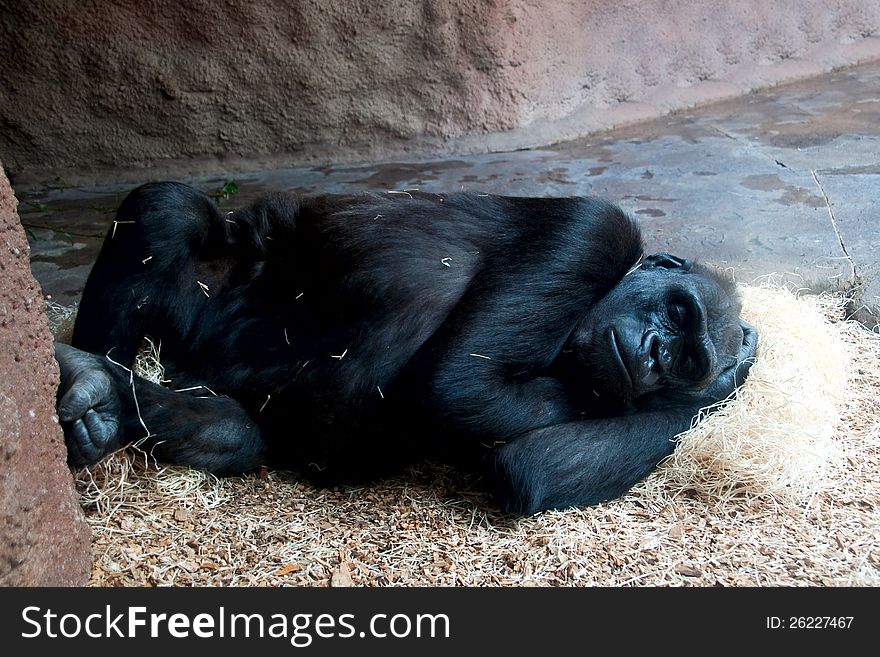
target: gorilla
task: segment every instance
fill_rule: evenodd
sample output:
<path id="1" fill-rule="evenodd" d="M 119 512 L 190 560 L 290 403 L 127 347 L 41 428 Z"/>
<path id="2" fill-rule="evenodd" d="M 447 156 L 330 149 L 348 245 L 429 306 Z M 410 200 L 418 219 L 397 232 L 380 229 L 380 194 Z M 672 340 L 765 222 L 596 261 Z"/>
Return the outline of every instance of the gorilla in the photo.
<path id="1" fill-rule="evenodd" d="M 747 375 L 758 342 L 755 330 L 742 321 L 733 283 L 703 265 L 664 253 L 645 256 L 639 226 L 617 206 L 597 198 L 535 198 L 410 192 L 306 197 L 278 193 L 228 213 L 201 192 L 178 182 L 161 182 L 137 187 L 122 202 L 85 287 L 70 345 L 55 345 L 61 374 L 57 408 L 72 468 L 88 465 L 135 441 L 161 461 L 203 468 L 220 476 L 250 472 L 264 465 L 296 471 L 318 485 L 365 482 L 422 459 L 446 462 L 479 474 L 503 511 L 518 514 L 596 503 L 622 495 L 675 449 L 675 436 L 690 427 L 700 410 L 732 395 Z M 157 385 L 133 375 L 130 369 L 145 336 L 160 342 L 169 385 Z"/>

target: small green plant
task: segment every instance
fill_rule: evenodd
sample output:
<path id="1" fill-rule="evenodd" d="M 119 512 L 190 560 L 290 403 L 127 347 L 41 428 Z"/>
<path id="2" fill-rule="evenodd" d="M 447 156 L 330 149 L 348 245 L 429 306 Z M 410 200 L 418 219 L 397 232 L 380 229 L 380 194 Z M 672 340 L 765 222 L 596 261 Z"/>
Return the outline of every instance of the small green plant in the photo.
<path id="1" fill-rule="evenodd" d="M 48 206 L 46 203 L 39 201 L 31 201 L 23 199 L 20 202 L 22 206 L 29 206 L 28 208 L 20 207 L 19 214 L 29 212 L 33 213 L 36 212 L 44 212 L 48 210 Z"/>
<path id="2" fill-rule="evenodd" d="M 211 197 L 219 204 L 224 200 L 228 200 L 232 196 L 238 192 L 238 184 L 234 181 L 231 180 L 226 182 L 220 187 L 210 193 Z"/>

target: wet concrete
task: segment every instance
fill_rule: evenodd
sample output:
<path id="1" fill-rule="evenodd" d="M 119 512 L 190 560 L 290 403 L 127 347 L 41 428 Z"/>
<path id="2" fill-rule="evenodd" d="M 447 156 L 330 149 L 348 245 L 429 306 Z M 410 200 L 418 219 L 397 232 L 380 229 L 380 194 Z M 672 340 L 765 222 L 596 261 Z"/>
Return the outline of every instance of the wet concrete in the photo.
<path id="1" fill-rule="evenodd" d="M 220 205 L 233 209 L 270 190 L 286 189 L 302 193 L 347 193 L 414 188 L 434 192 L 464 189 L 502 194 L 542 196 L 596 194 L 617 202 L 641 221 L 650 250 L 664 250 L 728 267 L 740 282 L 752 282 L 769 277 L 791 281 L 812 291 L 851 290 L 858 318 L 874 327 L 880 318 L 880 61 L 627 128 L 540 149 L 459 157 L 436 161 L 403 161 L 317 167 L 303 167 L 185 179 L 209 193 L 233 178 L 240 191 Z M 116 207 L 130 187 L 70 188 L 59 180 L 19 190 L 21 217 L 31 241 L 33 272 L 47 296 L 66 305 L 76 301 Z"/>

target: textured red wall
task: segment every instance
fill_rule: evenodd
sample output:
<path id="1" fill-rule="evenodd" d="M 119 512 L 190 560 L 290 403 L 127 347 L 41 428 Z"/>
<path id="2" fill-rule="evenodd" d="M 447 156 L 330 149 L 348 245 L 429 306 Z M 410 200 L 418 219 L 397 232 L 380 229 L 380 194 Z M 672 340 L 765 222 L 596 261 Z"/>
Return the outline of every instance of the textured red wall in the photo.
<path id="1" fill-rule="evenodd" d="M 56 586 L 85 584 L 91 570 L 90 531 L 83 518 L 73 486 L 72 476 L 66 464 L 66 451 L 55 413 L 55 397 L 59 376 L 40 289 L 30 272 L 28 244 L 17 214 L 15 197 L 4 172 L 0 166 L 0 586 Z"/>
<path id="2" fill-rule="evenodd" d="M 65 172 L 67 181 L 94 176 L 94 166 L 119 171 L 147 166 L 191 169 L 288 164 L 308 160 L 336 161 L 400 155 L 494 150 L 546 143 L 852 63 L 880 55 L 880 3 L 875 0 L 617 0 L 516 0 L 475 2 L 468 0 L 329 2 L 322 0 L 143 0 L 136 2 L 32 0 L 12 3 L 0 16 L 0 152 L 11 175 L 38 179 L 50 172 Z"/>

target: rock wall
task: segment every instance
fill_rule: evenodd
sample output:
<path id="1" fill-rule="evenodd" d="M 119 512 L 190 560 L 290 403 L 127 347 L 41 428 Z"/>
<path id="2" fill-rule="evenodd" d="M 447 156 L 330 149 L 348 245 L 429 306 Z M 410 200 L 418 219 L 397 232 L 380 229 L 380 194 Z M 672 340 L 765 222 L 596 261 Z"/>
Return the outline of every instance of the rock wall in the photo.
<path id="1" fill-rule="evenodd" d="M 85 584 L 91 570 L 90 531 L 82 516 L 66 460 L 66 451 L 55 413 L 55 399 L 59 376 L 40 289 L 30 272 L 28 244 L 17 214 L 15 197 L 4 172 L 0 166 L 0 473 L 0 586 L 57 586 Z"/>
<path id="2" fill-rule="evenodd" d="M 315 0 L 143 0 L 139 2 L 33 0 L 3 3 L 0 28 L 0 155 L 17 181 L 64 173 L 66 181 L 124 176 L 125 171 L 147 167 L 188 172 L 211 169 L 508 149 L 552 142 L 880 56 L 880 4 L 875 0 L 618 0 L 430 0 L 346 2 Z"/>

